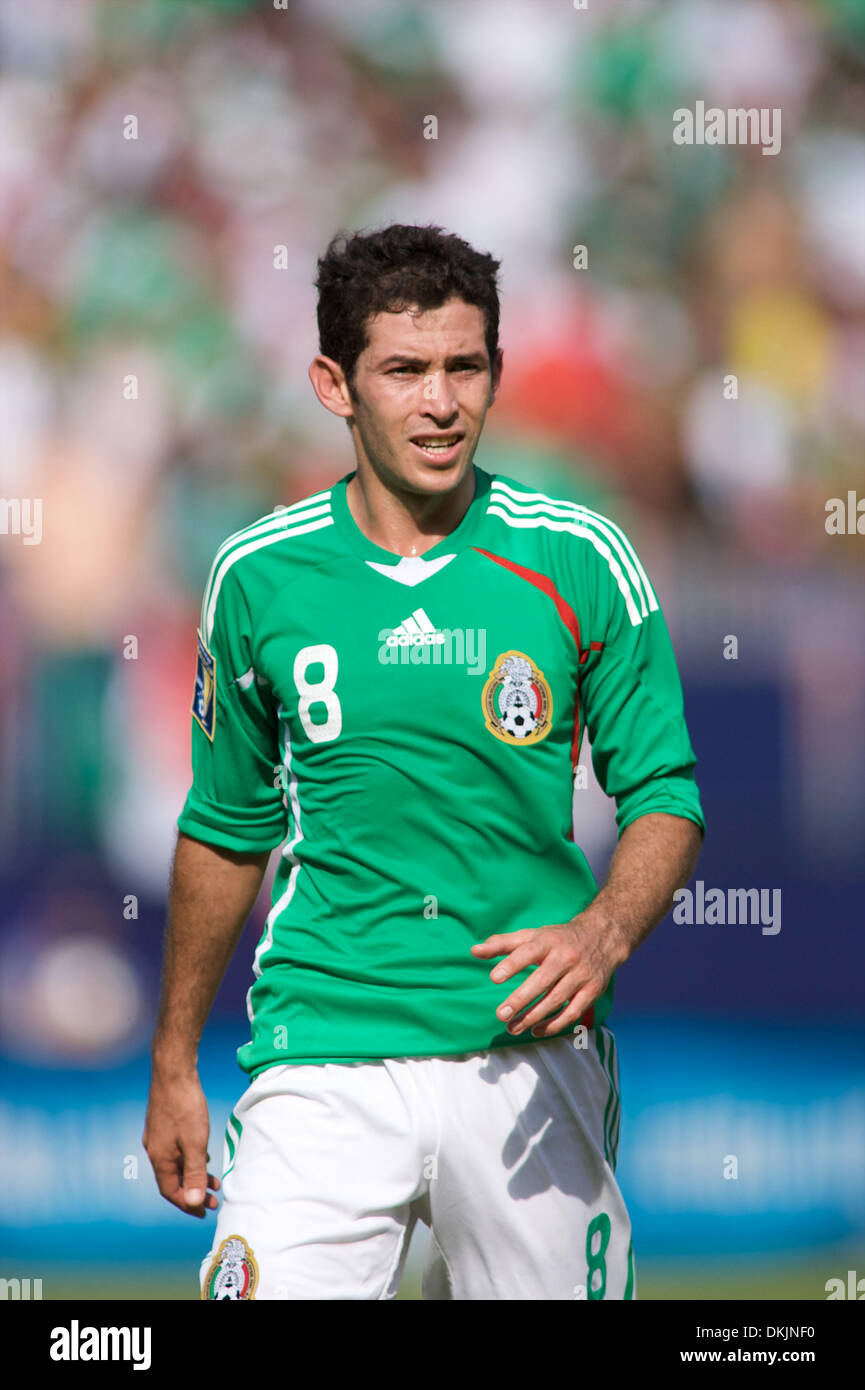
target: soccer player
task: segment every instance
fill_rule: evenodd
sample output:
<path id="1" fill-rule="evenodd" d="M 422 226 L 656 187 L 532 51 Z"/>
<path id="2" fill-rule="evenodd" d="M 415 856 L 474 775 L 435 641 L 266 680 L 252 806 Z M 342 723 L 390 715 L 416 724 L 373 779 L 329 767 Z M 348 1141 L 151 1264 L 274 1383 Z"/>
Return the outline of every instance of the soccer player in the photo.
<path id="1" fill-rule="evenodd" d="M 387 1300 L 396 1294 L 412 1229 L 419 1218 L 432 1229 L 423 1290 L 426 1299 L 632 1299 L 636 1292 L 629 1216 L 615 1178 L 620 1108 L 616 1046 L 608 1024 L 615 973 L 668 910 L 695 867 L 704 827 L 674 654 L 655 592 L 631 542 L 611 519 L 474 466 L 473 455 L 502 374 L 496 260 L 439 228 L 398 225 L 333 240 L 318 265 L 320 351 L 308 372 L 319 402 L 348 424 L 357 467 L 330 487 L 237 531 L 217 551 L 202 601 L 192 732 L 193 782 L 179 821 L 145 1142 L 163 1197 L 198 1218 L 223 1200 L 200 1278 L 203 1299 Z M 237 1053 L 249 1083 L 227 1123 L 222 1180 L 207 1171 L 208 1111 L 197 1073 L 197 1046 L 216 991 L 277 846 L 282 847 L 247 1001 L 252 1037 Z M 600 786 L 616 801 L 619 838 L 606 885 L 600 891 L 571 832 L 574 771 L 586 729 Z"/>

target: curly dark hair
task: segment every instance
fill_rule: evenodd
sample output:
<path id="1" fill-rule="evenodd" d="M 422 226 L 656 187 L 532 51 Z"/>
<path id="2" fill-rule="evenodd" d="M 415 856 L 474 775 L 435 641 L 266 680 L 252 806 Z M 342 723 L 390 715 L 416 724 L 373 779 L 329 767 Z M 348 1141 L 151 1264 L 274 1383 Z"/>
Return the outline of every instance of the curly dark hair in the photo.
<path id="1" fill-rule="evenodd" d="M 358 357 L 368 344 L 367 328 L 370 317 L 382 312 L 401 312 L 412 305 L 424 310 L 440 307 L 453 296 L 483 310 L 485 326 L 485 340 L 491 368 L 498 348 L 499 308 L 497 277 L 500 262 L 487 253 L 478 252 L 458 236 L 432 225 L 395 224 L 371 233 L 336 233 L 317 265 L 319 351 L 340 364 L 352 392 Z"/>

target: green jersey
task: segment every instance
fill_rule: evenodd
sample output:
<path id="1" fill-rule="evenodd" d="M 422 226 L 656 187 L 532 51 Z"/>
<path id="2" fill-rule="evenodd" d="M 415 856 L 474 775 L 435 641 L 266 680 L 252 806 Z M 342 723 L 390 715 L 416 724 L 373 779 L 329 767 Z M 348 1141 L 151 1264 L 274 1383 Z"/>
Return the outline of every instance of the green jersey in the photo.
<path id="1" fill-rule="evenodd" d="M 509 1034 L 494 1012 L 530 971 L 497 985 L 488 978 L 493 963 L 473 958 L 469 947 L 490 935 L 568 921 L 591 902 L 598 885 L 572 833 L 574 774 L 586 730 L 598 781 L 616 803 L 619 831 L 647 812 L 666 812 L 704 824 L 675 658 L 657 597 L 630 541 L 615 523 L 582 505 L 556 500 L 475 467 L 475 496 L 458 527 L 421 557 L 401 558 L 371 542 L 355 524 L 345 497 L 349 474 L 331 488 L 271 514 L 228 538 L 217 552 L 203 597 L 192 729 L 193 782 L 177 825 L 190 837 L 237 851 L 266 851 L 282 845 L 270 911 L 255 955 L 248 1004 L 252 1040 L 237 1051 L 241 1068 L 254 1076 L 269 1065 L 454 1054 L 543 1041 Z M 613 981 L 581 1020 L 589 1027 L 605 1020 L 612 1002 Z"/>

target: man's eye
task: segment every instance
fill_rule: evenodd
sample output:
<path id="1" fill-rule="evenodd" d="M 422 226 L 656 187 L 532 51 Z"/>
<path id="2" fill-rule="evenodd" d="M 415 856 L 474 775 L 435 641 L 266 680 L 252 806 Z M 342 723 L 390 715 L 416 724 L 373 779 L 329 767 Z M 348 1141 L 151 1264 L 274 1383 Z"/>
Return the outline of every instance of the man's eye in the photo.
<path id="1" fill-rule="evenodd" d="M 403 365 L 388 370 L 387 375 L 417 375 L 420 369 L 407 365 Z M 469 363 L 453 368 L 451 374 L 476 374 L 480 369 L 477 364 Z"/>

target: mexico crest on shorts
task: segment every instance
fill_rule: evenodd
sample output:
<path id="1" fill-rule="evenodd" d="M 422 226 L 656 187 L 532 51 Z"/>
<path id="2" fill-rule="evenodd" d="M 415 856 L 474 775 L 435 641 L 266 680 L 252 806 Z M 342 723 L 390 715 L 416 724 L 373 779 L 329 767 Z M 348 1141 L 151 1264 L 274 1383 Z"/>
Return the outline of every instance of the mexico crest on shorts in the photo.
<path id="1" fill-rule="evenodd" d="M 543 673 L 524 652 L 510 650 L 499 655 L 483 688 L 482 702 L 486 726 L 492 734 L 506 743 L 524 745 L 539 742 L 549 734 L 552 721 L 552 697 L 549 685 Z"/>
<path id="2" fill-rule="evenodd" d="M 254 1291 L 258 1281 L 258 1268 L 252 1251 L 242 1236 L 231 1235 L 222 1242 L 204 1280 L 202 1291 L 202 1300 L 254 1301 Z"/>

